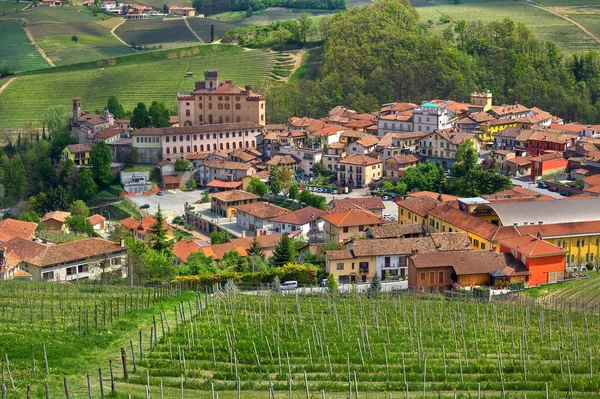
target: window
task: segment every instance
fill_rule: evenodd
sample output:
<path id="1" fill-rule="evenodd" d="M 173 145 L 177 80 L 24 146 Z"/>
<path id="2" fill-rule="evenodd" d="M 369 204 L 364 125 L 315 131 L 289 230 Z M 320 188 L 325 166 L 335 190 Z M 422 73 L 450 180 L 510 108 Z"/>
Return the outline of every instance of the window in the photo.
<path id="1" fill-rule="evenodd" d="M 180 146 L 180 153 L 183 154 L 184 153 L 183 148 L 183 146 Z"/>
<path id="2" fill-rule="evenodd" d="M 172 141 L 174 142 L 178 141 L 177 140 L 176 136 L 172 136 Z"/>
<path id="3" fill-rule="evenodd" d="M 177 148 L 175 145 L 173 148 L 173 154 L 176 154 L 177 152 Z"/>
<path id="4" fill-rule="evenodd" d="M 348 233 L 348 227 L 343 227 L 343 231 L 344 233 Z"/>
<path id="5" fill-rule="evenodd" d="M 482 242 L 481 245 L 481 249 L 484 250 L 486 249 L 486 244 Z"/>
<path id="6" fill-rule="evenodd" d="M 187 141 L 190 141 L 190 135 L 187 135 L 186 138 Z"/>
<path id="7" fill-rule="evenodd" d="M 476 239 L 473 240 L 473 244 L 475 247 L 479 247 L 479 241 Z"/>
<path id="8" fill-rule="evenodd" d="M 198 151 L 197 147 L 198 149 L 197 145 L 194 145 L 193 148 L 194 148 L 194 152 L 198 152 Z"/>
<path id="9" fill-rule="evenodd" d="M 420 275 L 420 280 L 426 280 L 426 274 L 425 272 L 421 272 Z"/>
<path id="10" fill-rule="evenodd" d="M 580 240 L 577 240 L 576 243 L 576 247 L 579 247 L 580 245 Z"/>
<path id="11" fill-rule="evenodd" d="M 183 135 L 180 135 L 179 138 L 180 141 L 185 141 L 183 139 Z"/>
<path id="12" fill-rule="evenodd" d="M 223 97 L 222 96 L 218 96 L 218 101 L 222 101 L 223 99 Z"/>
<path id="13" fill-rule="evenodd" d="M 584 247 L 585 245 L 585 239 L 582 239 L 582 241 L 581 246 Z"/>
<path id="14" fill-rule="evenodd" d="M 445 232 L 445 225 L 442 224 L 442 232 Z"/>
<path id="15" fill-rule="evenodd" d="M 435 272 L 431 271 L 429 274 L 429 282 L 430 284 L 434 284 L 435 282 Z"/>
<path id="16" fill-rule="evenodd" d="M 51 272 L 47 272 L 43 273 L 43 278 L 46 280 L 54 280 L 54 273 L 52 270 Z"/>
<path id="17" fill-rule="evenodd" d="M 218 105 L 218 109 L 221 110 L 223 109 L 223 105 L 219 103 Z"/>
<path id="18" fill-rule="evenodd" d="M 166 136 L 166 142 L 168 143 L 170 141 L 169 136 Z M 139 137 L 138 140 L 139 142 Z"/>
<path id="19" fill-rule="evenodd" d="M 186 149 L 188 154 L 189 153 L 192 152 L 190 150 L 190 146 L 188 145 Z"/>
<path id="20" fill-rule="evenodd" d="M 238 110 L 242 109 L 241 108 L 241 106 L 239 103 L 235 105 L 235 109 Z"/>
<path id="21" fill-rule="evenodd" d="M 235 100 L 236 98 L 236 101 L 240 101 L 240 96 L 236 96 Z"/>
<path id="22" fill-rule="evenodd" d="M 200 151 L 203 152 L 204 150 L 204 146 L 202 143 L 200 146 Z"/>
<path id="23" fill-rule="evenodd" d="M 438 283 L 443 283 L 444 281 L 444 273 L 443 271 L 439 271 L 438 274 Z"/>
<path id="24" fill-rule="evenodd" d="M 359 231 L 364 231 L 364 225 L 359 225 Z"/>
<path id="25" fill-rule="evenodd" d="M 186 116 L 188 116 L 189 118 L 190 114 L 190 110 L 188 110 L 190 109 L 186 110 Z"/>
<path id="26" fill-rule="evenodd" d="M 226 110 L 229 110 L 230 108 L 230 104 L 226 103 L 228 104 L 224 104 L 226 105 L 224 106 Z"/>
<path id="27" fill-rule="evenodd" d="M 170 148 L 168 147 L 166 147 L 166 154 L 170 154 Z"/>
<path id="28" fill-rule="evenodd" d="M 88 266 L 86 265 L 79 265 L 78 268 L 78 272 L 80 273 L 84 273 L 88 271 Z"/>
<path id="29" fill-rule="evenodd" d="M 193 136 L 193 140 L 196 141 L 197 140 L 197 136 L 194 134 Z"/>
<path id="30" fill-rule="evenodd" d="M 344 270 L 344 263 L 337 263 L 337 270 Z"/>

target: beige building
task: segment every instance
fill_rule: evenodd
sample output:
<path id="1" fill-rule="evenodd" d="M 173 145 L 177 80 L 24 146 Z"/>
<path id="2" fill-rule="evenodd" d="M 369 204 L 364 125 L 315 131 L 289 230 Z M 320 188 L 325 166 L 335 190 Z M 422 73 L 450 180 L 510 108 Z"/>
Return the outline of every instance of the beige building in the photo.
<path id="1" fill-rule="evenodd" d="M 167 8 L 169 9 L 169 15 L 176 16 L 189 16 L 191 17 L 196 16 L 196 11 L 194 7 L 169 6 L 171 7 Z"/>
<path id="2" fill-rule="evenodd" d="M 265 113 L 265 106 L 266 98 L 263 94 L 254 93 L 250 84 L 245 85 L 244 89 L 234 86 L 233 80 L 219 81 L 219 71 L 204 71 L 205 81 L 196 82 L 194 91 L 187 93 L 178 93 L 179 125 L 184 126 L 244 122 L 252 122 L 265 126 L 266 122 Z"/>
<path id="3" fill-rule="evenodd" d="M 450 169 L 456 161 L 456 153 L 459 145 L 469 138 L 472 141 L 476 150 L 479 151 L 480 143 L 472 133 L 463 133 L 452 130 L 445 130 L 443 131 L 436 131 L 422 138 L 419 142 L 420 155 L 424 157 L 429 161 L 440 164 L 444 170 Z"/>
<path id="4" fill-rule="evenodd" d="M 369 156 L 358 154 L 353 154 L 339 160 L 337 169 L 336 170 L 336 179 L 344 186 L 349 186 L 358 188 L 362 188 L 368 185 L 371 181 L 381 179 L 383 175 L 383 164 L 381 160 Z"/>
<path id="5" fill-rule="evenodd" d="M 387 223 L 372 212 L 362 209 L 350 209 L 350 210 L 324 215 L 320 217 L 325 221 L 324 225 L 325 239 L 328 242 L 343 242 L 351 238 L 363 237 L 367 228 Z"/>

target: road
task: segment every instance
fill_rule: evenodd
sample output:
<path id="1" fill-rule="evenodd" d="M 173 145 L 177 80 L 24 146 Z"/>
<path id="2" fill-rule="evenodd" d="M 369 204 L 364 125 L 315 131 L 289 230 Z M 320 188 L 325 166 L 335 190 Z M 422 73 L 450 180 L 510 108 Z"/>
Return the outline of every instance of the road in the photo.
<path id="1" fill-rule="evenodd" d="M 550 191 L 546 189 L 539 188 L 535 183 L 531 182 L 529 178 L 525 177 L 521 178 L 512 177 L 511 180 L 512 184 L 520 186 L 543 195 L 558 199 L 563 198 L 559 193 Z"/>
<path id="2" fill-rule="evenodd" d="M 184 212 L 184 206 L 186 202 L 191 204 L 201 199 L 203 192 L 202 190 L 185 192 L 178 190 L 164 190 L 165 196 L 159 196 L 155 194 L 131 197 L 130 198 L 133 203 L 139 207 L 145 204 L 150 205 L 150 208 L 142 211 L 149 215 L 154 215 L 158 209 L 158 205 L 166 218 L 170 223 L 175 216 L 183 216 Z"/>

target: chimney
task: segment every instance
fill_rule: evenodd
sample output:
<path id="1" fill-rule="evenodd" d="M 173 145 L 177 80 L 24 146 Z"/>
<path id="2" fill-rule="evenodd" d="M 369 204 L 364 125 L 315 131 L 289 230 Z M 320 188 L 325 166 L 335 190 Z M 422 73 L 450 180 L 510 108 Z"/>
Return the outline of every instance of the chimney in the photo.
<path id="1" fill-rule="evenodd" d="M 419 252 L 417 248 L 412 248 L 411 250 L 411 254 L 414 255 L 418 254 L 418 252 Z"/>
<path id="2" fill-rule="evenodd" d="M 80 103 L 81 99 L 78 97 L 72 99 L 73 105 L 73 122 L 76 122 L 79 118 L 81 115 L 81 110 Z"/>
<path id="3" fill-rule="evenodd" d="M 119 244 L 121 248 L 124 248 L 125 247 L 124 238 L 122 237 L 120 238 L 120 242 Z"/>
<path id="4" fill-rule="evenodd" d="M 249 94 L 249 96 L 253 94 L 252 89 L 252 84 L 247 84 L 246 86 L 245 84 L 245 89 L 247 93 L 248 96 Z"/>
<path id="5" fill-rule="evenodd" d="M 242 234 L 242 238 L 246 238 L 246 231 L 245 230 L 240 234 Z"/>
<path id="6" fill-rule="evenodd" d="M 536 234 L 536 238 L 541 240 L 543 239 L 542 235 L 540 231 L 537 231 Z"/>

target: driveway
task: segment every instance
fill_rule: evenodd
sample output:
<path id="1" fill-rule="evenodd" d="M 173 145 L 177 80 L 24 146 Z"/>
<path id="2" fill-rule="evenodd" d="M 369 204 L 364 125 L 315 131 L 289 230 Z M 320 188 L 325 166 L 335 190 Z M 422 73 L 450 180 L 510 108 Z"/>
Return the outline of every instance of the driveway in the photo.
<path id="1" fill-rule="evenodd" d="M 511 179 L 511 183 L 522 187 L 540 194 L 559 199 L 563 197 L 559 193 L 550 191 L 546 189 L 539 188 L 535 183 L 531 182 L 529 178 L 523 177 L 518 178 L 513 176 Z"/>
<path id="2" fill-rule="evenodd" d="M 186 202 L 190 204 L 200 200 L 203 194 L 202 190 L 184 192 L 179 190 L 164 190 L 165 196 L 157 196 L 156 194 L 130 197 L 131 201 L 137 206 L 139 207 L 145 204 L 150 205 L 150 208 L 145 210 L 141 210 L 142 213 L 146 215 L 152 216 L 157 212 L 159 204 L 163 214 L 170 223 L 175 216 L 182 216 L 184 213 L 184 206 Z"/>

